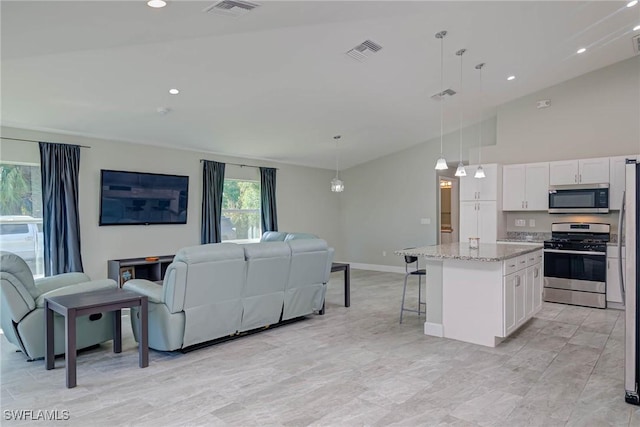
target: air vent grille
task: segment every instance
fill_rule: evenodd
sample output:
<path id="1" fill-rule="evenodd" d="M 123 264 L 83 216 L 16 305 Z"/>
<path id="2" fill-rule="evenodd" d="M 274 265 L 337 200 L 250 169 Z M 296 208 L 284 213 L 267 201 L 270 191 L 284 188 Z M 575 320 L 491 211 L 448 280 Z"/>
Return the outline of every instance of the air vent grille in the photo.
<path id="1" fill-rule="evenodd" d="M 636 54 L 640 54 L 640 35 L 639 35 L 632 38 L 634 51 Z"/>
<path id="2" fill-rule="evenodd" d="M 243 0 L 222 0 L 202 10 L 207 13 L 211 13 L 235 17 L 243 15 L 247 13 L 260 6 L 259 4 L 250 2 Z"/>
<path id="3" fill-rule="evenodd" d="M 365 61 L 373 54 L 381 50 L 382 46 L 370 40 L 367 40 L 345 53 L 352 58 L 361 62 Z"/>
<path id="4" fill-rule="evenodd" d="M 450 88 L 435 94 L 430 97 L 435 100 L 440 100 L 448 96 L 450 97 L 456 94 L 457 92 Z"/>

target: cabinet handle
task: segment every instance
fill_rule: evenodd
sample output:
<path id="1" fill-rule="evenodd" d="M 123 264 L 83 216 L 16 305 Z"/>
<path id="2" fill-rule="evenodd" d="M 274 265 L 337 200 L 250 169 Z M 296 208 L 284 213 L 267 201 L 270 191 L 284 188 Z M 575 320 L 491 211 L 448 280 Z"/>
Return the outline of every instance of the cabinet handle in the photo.
<path id="1" fill-rule="evenodd" d="M 510 266 L 508 267 L 512 268 L 516 266 L 515 264 L 508 265 Z"/>
<path id="2" fill-rule="evenodd" d="M 516 276 L 516 287 L 519 287 L 521 283 L 520 278 L 520 276 Z"/>
<path id="3" fill-rule="evenodd" d="M 581 174 L 579 176 L 579 182 L 581 182 L 582 181 Z"/>
<path id="4" fill-rule="evenodd" d="M 537 278 L 539 274 L 539 270 L 536 266 L 536 268 L 534 268 L 534 278 Z"/>
<path id="5" fill-rule="evenodd" d="M 524 208 L 524 201 L 522 201 L 521 204 L 521 208 Z"/>
<path id="6" fill-rule="evenodd" d="M 610 262 L 611 261 L 607 260 L 607 268 L 610 269 Z"/>
<path id="7" fill-rule="evenodd" d="M 525 201 L 525 208 L 528 208 L 528 201 Z"/>

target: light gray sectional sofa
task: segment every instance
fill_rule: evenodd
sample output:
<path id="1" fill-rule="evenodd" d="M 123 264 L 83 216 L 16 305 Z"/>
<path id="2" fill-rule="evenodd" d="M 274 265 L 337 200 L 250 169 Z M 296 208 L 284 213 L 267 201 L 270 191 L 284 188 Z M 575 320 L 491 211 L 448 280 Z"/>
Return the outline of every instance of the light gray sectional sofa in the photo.
<path id="1" fill-rule="evenodd" d="M 322 308 L 334 252 L 325 241 L 308 234 L 284 233 L 284 239 L 250 244 L 218 243 L 184 248 L 178 251 L 166 271 L 162 286 L 146 280 L 133 279 L 126 282 L 124 288 L 146 295 L 149 299 L 149 346 L 155 350 L 169 351 L 182 349 L 310 314 Z M 133 308 L 131 317 L 134 334 L 138 329 L 138 310 Z"/>

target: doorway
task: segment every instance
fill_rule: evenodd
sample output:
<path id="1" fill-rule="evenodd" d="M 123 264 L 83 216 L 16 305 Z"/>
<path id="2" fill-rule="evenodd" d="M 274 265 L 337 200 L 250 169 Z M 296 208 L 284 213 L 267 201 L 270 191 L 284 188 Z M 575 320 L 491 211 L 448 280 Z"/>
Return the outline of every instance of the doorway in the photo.
<path id="1" fill-rule="evenodd" d="M 440 244 L 459 242 L 459 181 L 457 177 L 439 176 L 439 188 L 440 210 L 439 214 L 440 234 Z"/>

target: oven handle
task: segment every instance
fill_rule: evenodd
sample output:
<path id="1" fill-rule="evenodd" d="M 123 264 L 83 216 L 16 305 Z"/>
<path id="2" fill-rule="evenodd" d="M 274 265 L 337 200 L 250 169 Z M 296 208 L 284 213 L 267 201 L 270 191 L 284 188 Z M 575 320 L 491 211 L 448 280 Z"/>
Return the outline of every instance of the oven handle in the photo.
<path id="1" fill-rule="evenodd" d="M 601 255 L 606 256 L 606 252 L 586 251 L 567 250 L 551 249 L 544 249 L 543 251 L 546 253 L 574 254 L 581 255 Z"/>

